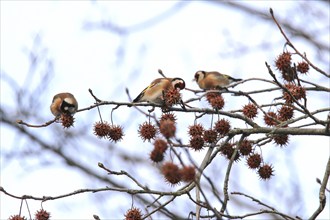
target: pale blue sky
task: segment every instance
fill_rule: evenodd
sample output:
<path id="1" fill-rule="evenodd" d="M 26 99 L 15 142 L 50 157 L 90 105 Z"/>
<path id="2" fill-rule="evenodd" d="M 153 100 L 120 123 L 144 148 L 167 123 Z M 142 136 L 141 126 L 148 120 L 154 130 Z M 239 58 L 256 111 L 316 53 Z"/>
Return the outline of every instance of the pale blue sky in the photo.
<path id="1" fill-rule="evenodd" d="M 132 96 L 136 95 L 154 78 L 159 77 L 157 69 L 162 69 L 167 76 L 180 76 L 186 80 L 187 88 L 198 89 L 197 85 L 191 81 L 195 72 L 200 69 L 220 71 L 238 78 L 260 77 L 270 79 L 264 64 L 265 60 L 273 65 L 274 58 L 282 51 L 284 40 L 273 23 L 263 23 L 259 20 L 244 13 L 210 3 L 200 2 L 191 2 L 168 18 L 149 28 L 138 30 L 124 36 L 100 30 L 83 28 L 86 22 L 112 19 L 119 26 L 128 27 L 155 16 L 177 3 L 172 1 L 157 2 L 111 1 L 92 2 L 88 1 L 1 1 L 1 75 L 4 71 L 23 86 L 29 65 L 25 50 L 32 47 L 34 37 L 39 34 L 42 43 L 47 49 L 47 57 L 54 61 L 54 76 L 48 88 L 40 97 L 45 100 L 45 105 L 40 108 L 40 115 L 46 120 L 51 119 L 49 105 L 54 94 L 69 90 L 78 98 L 80 107 L 87 107 L 94 102 L 87 91 L 89 87 L 104 100 L 128 101 L 124 88 L 128 87 Z M 1 186 L 15 195 L 25 194 L 38 196 L 63 194 L 82 188 L 88 188 L 91 180 L 86 180 L 78 173 L 62 166 L 53 166 L 30 171 L 25 169 L 19 161 L 11 162 L 9 166 L 4 166 L 5 160 L 1 157 Z M 304 211 L 309 214 L 314 211 L 318 204 L 318 186 L 315 182 L 316 177 L 322 178 L 329 151 L 328 137 L 304 138 L 292 137 L 293 163 L 299 173 L 297 182 L 304 192 L 304 199 L 310 202 Z M 86 194 L 60 200 L 45 202 L 44 207 L 52 212 L 53 219 L 75 218 L 80 219 L 91 219 L 93 214 L 100 214 L 101 219 L 105 219 L 107 212 L 101 213 L 91 196 Z M 285 149 L 276 148 L 265 152 L 266 159 L 274 159 L 277 175 L 268 183 L 260 182 L 255 174 L 246 169 L 237 169 L 243 179 L 251 181 L 247 186 L 264 184 L 275 187 L 282 187 L 276 184 L 277 180 L 288 178 L 292 175 L 286 168 L 285 159 Z M 276 15 L 283 18 L 287 16 L 294 3 L 289 1 L 257 1 L 250 4 L 269 12 L 269 6 L 273 8 Z M 0 219 L 6 219 L 19 209 L 20 201 L 1 194 L 0 208 Z M 232 55 L 241 44 L 256 45 L 262 41 L 272 45 L 266 50 L 253 50 L 245 53 Z M 15 102 L 10 89 L 1 82 L 1 106 L 14 106 Z M 6 128 L 1 128 L 1 149 L 12 147 L 14 135 Z M 76 127 L 98 118 L 97 112 L 80 112 Z M 124 123 L 131 110 L 126 108 L 115 114 L 117 123 Z M 305 51 L 318 63 L 314 53 L 298 38 L 295 45 Z M 226 103 L 226 110 L 239 108 L 244 105 L 246 100 L 238 99 L 240 101 Z M 311 108 L 328 107 L 322 98 L 318 97 L 311 101 Z M 330 85 L 318 74 L 308 76 L 325 87 Z M 247 83 L 239 89 L 253 90 L 259 83 Z M 40 203 L 29 200 L 29 207 L 32 212 L 40 207 Z M 319 36 L 320 40 L 329 44 L 329 31 Z M 142 140 L 127 140 L 117 146 L 135 143 L 142 144 Z M 122 217 L 126 210 L 120 208 L 112 217 L 117 218 Z M 320 219 L 328 218 L 329 214 L 329 198 L 327 206 Z M 261 199 L 268 197 L 272 200 L 272 195 L 266 196 L 256 190 L 255 194 Z M 136 129 L 125 130 L 126 135 L 136 135 Z M 193 97 L 191 93 L 183 92 L 184 98 Z M 134 122 L 142 121 L 144 116 L 138 115 Z M 186 130 L 181 129 L 178 134 L 186 135 Z M 279 206 L 280 211 L 286 212 L 284 207 Z M 22 212 L 27 216 L 27 211 L 25 207 Z M 30 164 L 39 164 L 37 159 Z M 118 205 L 126 202 L 118 200 Z M 262 101 L 265 96 L 257 98 Z M 303 16 L 297 17 L 298 22 Z M 198 159 L 200 155 L 193 154 Z M 118 58 L 121 51 L 123 56 Z"/>

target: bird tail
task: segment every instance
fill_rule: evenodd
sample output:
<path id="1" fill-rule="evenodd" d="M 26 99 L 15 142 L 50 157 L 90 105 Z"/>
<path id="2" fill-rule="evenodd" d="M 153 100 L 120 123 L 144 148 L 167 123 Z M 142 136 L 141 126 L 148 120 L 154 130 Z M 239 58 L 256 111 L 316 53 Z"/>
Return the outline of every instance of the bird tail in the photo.
<path id="1" fill-rule="evenodd" d="M 142 98 L 144 96 L 145 92 L 149 87 L 147 87 L 132 101 L 135 102 L 139 102 Z"/>
<path id="2" fill-rule="evenodd" d="M 244 80 L 242 79 L 237 79 L 229 76 L 229 80 L 233 82 L 238 82 Z"/>
<path id="3" fill-rule="evenodd" d="M 140 100 L 143 96 L 144 92 L 142 92 L 133 100 L 134 104 L 135 102 L 139 102 Z"/>

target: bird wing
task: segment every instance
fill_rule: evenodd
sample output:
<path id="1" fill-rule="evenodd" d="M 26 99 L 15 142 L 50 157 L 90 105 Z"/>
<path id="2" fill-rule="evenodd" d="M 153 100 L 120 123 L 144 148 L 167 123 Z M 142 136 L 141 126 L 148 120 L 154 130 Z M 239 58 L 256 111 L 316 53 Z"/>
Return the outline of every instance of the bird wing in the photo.
<path id="1" fill-rule="evenodd" d="M 213 71 L 215 72 L 210 72 L 210 75 L 213 77 L 217 78 L 219 80 L 223 80 L 227 81 L 227 79 L 230 83 L 231 81 L 234 82 L 240 81 L 243 79 L 240 79 L 234 78 L 228 75 L 219 73 L 220 72 Z"/>
<path id="2" fill-rule="evenodd" d="M 53 115 L 56 116 L 60 115 L 61 113 L 60 107 L 62 100 L 59 96 L 54 96 L 52 103 L 50 106 L 50 109 Z"/>
<path id="3" fill-rule="evenodd" d="M 215 72 L 209 72 L 208 76 L 206 77 L 208 78 L 210 83 L 212 82 L 212 87 L 224 86 L 229 84 L 229 76 L 228 76 L 224 74 L 222 74 L 218 72 L 214 71 Z"/>
<path id="4" fill-rule="evenodd" d="M 142 91 L 133 101 L 133 102 L 144 101 L 149 101 L 154 100 L 161 96 L 162 95 L 162 91 L 168 88 L 171 84 L 169 79 L 167 78 L 158 78 L 151 82 L 151 84 Z"/>
<path id="5" fill-rule="evenodd" d="M 225 75 L 215 71 L 213 72 L 209 72 L 207 75 L 207 77 L 210 77 L 211 79 L 218 80 L 222 80 L 226 78 Z"/>

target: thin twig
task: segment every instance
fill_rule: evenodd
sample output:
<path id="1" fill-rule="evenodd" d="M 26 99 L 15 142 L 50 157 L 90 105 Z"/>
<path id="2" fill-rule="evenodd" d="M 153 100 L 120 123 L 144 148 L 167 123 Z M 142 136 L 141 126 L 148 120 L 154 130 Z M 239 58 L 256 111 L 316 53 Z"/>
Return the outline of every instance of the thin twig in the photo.
<path id="1" fill-rule="evenodd" d="M 162 70 L 160 69 L 158 69 L 158 73 L 164 78 L 167 78 L 164 74 Z"/>
<path id="2" fill-rule="evenodd" d="M 44 123 L 45 124 L 37 125 L 33 125 L 28 123 L 21 120 L 17 120 L 16 123 L 27 126 L 28 127 L 37 128 L 46 127 L 55 122 L 59 120 L 58 119 L 56 116 L 54 119 Z"/>
<path id="3" fill-rule="evenodd" d="M 287 88 L 282 85 L 277 79 L 275 75 L 271 69 L 270 65 L 266 62 L 265 61 L 266 66 L 268 69 L 269 74 L 271 75 L 278 86 L 287 93 L 289 94 L 292 99 L 299 107 L 303 109 L 306 114 L 317 123 L 320 124 L 322 124 L 322 121 L 321 121 L 312 115 L 306 107 L 306 106 L 301 105 L 298 101 Z"/>
<path id="4" fill-rule="evenodd" d="M 224 196 L 224 200 L 222 206 L 220 210 L 220 213 L 224 213 L 227 208 L 227 204 L 229 200 L 228 190 L 228 186 L 229 178 L 232 166 L 239 149 L 239 146 L 240 144 L 247 135 L 245 134 L 243 134 L 240 139 L 238 143 L 238 147 L 236 147 L 232 155 L 228 165 L 227 168 L 225 177 L 223 190 Z"/>
<path id="5" fill-rule="evenodd" d="M 316 219 L 318 215 L 322 212 L 325 207 L 326 203 L 326 197 L 325 192 L 327 184 L 329 179 L 330 173 L 330 158 L 329 156 L 325 171 L 324 175 L 319 192 L 319 206 L 317 209 L 309 219 L 312 220 Z"/>
<path id="6" fill-rule="evenodd" d="M 109 173 L 107 174 L 116 175 L 124 175 L 131 179 L 134 182 L 142 189 L 144 190 L 148 190 L 148 188 L 144 186 L 135 179 L 135 178 L 125 171 L 122 171 L 124 170 L 117 172 L 119 171 L 113 171 L 107 168 L 102 164 L 104 163 L 100 163 L 99 161 L 98 166 L 101 168 L 107 171 Z"/>
<path id="7" fill-rule="evenodd" d="M 141 218 L 144 219 L 145 219 L 152 215 L 154 213 L 158 211 L 164 207 L 172 202 L 177 197 L 175 196 L 171 196 L 173 197 L 158 207 L 156 208 L 152 211 L 146 215 Z"/>
<path id="8" fill-rule="evenodd" d="M 276 210 L 275 208 L 270 206 L 255 198 L 251 196 L 241 192 L 231 192 L 232 195 L 242 195 L 246 197 L 251 199 L 252 201 L 257 202 L 257 203 L 270 209 L 273 211 L 277 211 Z"/>
<path id="9" fill-rule="evenodd" d="M 92 89 L 89 88 L 88 90 L 89 92 L 98 104 L 98 102 L 102 102 L 102 100 L 101 100 L 94 95 Z"/>
<path id="10" fill-rule="evenodd" d="M 270 9 L 270 13 L 272 17 L 272 18 L 276 24 L 284 38 L 286 39 L 288 45 L 303 59 L 311 66 L 317 71 L 325 76 L 329 78 L 330 76 L 330 74 L 327 74 L 327 73 L 316 66 L 310 61 L 309 60 L 306 56 L 299 52 L 296 48 L 291 42 L 289 38 L 287 37 L 282 28 L 276 19 L 273 11 L 271 7 Z"/>

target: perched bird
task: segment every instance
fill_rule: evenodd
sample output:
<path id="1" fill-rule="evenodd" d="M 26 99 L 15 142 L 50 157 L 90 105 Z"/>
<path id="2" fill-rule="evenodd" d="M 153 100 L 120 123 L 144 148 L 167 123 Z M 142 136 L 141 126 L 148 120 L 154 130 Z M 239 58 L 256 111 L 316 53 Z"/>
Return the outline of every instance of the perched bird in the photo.
<path id="1" fill-rule="evenodd" d="M 53 115 L 57 117 L 61 115 L 62 114 L 67 114 L 71 115 L 75 113 L 77 110 L 78 109 L 78 105 L 77 101 L 74 96 L 70 93 L 58 93 L 60 94 L 56 94 L 53 98 L 51 106 L 50 104 L 50 109 Z"/>
<path id="2" fill-rule="evenodd" d="M 164 91 L 166 91 L 172 88 L 178 89 L 181 90 L 185 88 L 185 82 L 183 79 L 179 78 L 158 78 L 153 81 L 152 81 L 150 85 L 143 90 L 133 101 L 134 102 L 148 102 L 156 104 L 162 104 L 164 103 L 164 99 L 163 94 L 164 96 Z"/>
<path id="3" fill-rule="evenodd" d="M 195 74 L 194 79 L 197 83 L 201 89 L 218 89 L 222 87 L 226 86 L 234 82 L 237 82 L 243 80 L 241 79 L 237 79 L 233 78 L 230 76 L 214 71 L 209 72 L 203 71 L 197 71 Z"/>

